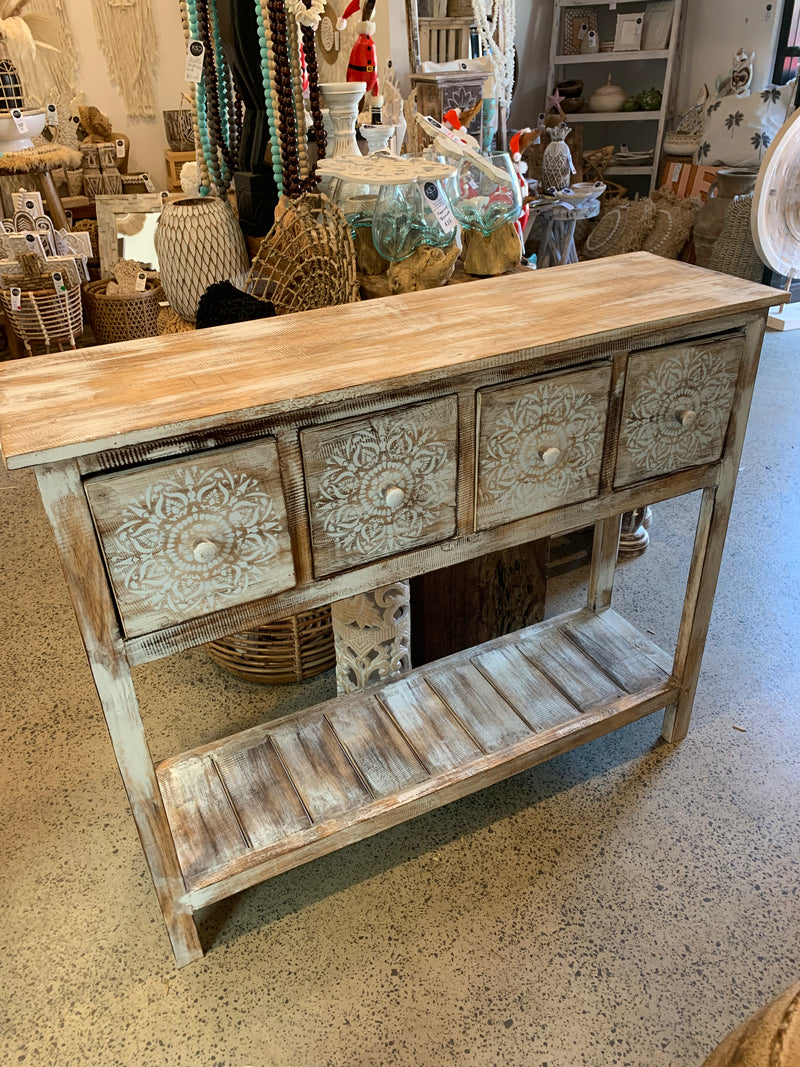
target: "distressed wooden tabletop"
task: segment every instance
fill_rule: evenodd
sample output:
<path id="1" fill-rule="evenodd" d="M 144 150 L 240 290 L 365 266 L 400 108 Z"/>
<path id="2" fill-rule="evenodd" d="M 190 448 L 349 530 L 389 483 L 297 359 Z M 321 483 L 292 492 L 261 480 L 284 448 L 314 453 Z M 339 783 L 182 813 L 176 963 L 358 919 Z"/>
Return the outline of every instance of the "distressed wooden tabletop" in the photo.
<path id="1" fill-rule="evenodd" d="M 250 417 L 271 404 L 288 409 L 311 397 L 351 394 L 366 387 L 407 385 L 414 378 L 439 376 L 454 367 L 520 350 L 534 356 L 539 349 L 589 338 L 609 341 L 656 326 L 665 327 L 769 307 L 787 298 L 781 291 L 640 252 L 627 255 L 476 282 L 471 285 L 419 292 L 277 318 L 9 362 L 0 366 L 0 450 L 9 469 L 48 462 L 111 448 Z"/>

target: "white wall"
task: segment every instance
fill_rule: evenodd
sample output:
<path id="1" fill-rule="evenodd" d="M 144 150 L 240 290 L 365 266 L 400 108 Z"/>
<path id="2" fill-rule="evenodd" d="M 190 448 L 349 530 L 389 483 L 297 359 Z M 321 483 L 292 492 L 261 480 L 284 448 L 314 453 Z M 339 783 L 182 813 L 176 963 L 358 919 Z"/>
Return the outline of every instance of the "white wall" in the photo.
<path id="1" fill-rule="evenodd" d="M 682 59 L 678 76 L 678 108 L 680 112 L 695 103 L 697 91 L 704 82 L 712 93 L 717 75 L 725 76 L 731 67 L 734 53 L 741 47 L 756 53 L 753 84 L 753 90 L 760 90 L 770 83 L 783 0 L 685 0 L 685 25 Z"/>
<path id="2" fill-rule="evenodd" d="M 185 49 L 178 0 L 151 0 L 158 44 L 158 55 L 151 57 L 154 76 L 156 119 L 128 119 L 122 98 L 112 84 L 105 58 L 98 45 L 92 12 L 91 0 L 67 0 L 66 8 L 71 23 L 78 64 L 76 88 L 85 95 L 86 103 L 97 107 L 110 117 L 115 132 L 127 133 L 131 140 L 129 170 L 151 172 L 157 188 L 166 188 L 166 172 L 163 153 L 168 147 L 163 127 L 162 110 L 177 108 L 184 85 Z"/>

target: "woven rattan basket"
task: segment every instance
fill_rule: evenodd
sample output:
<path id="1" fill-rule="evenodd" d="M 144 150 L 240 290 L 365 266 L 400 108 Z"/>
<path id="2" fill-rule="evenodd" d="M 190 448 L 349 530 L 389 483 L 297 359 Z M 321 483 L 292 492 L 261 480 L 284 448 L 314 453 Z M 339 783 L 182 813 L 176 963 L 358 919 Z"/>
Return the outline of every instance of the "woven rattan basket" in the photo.
<path id="1" fill-rule="evenodd" d="M 212 642 L 207 647 L 211 659 L 226 670 L 248 681 L 264 684 L 284 684 L 302 681 L 331 668 L 335 661 L 333 634 L 331 624 L 330 608 L 326 606 Z"/>
<path id="2" fill-rule="evenodd" d="M 10 289 L 0 289 L 0 300 L 7 319 L 14 332 L 23 342 L 28 352 L 32 354 L 47 352 L 54 348 L 61 350 L 65 347 L 75 348 L 83 330 L 83 317 L 80 285 L 75 285 L 58 294 L 53 288 L 23 290 L 20 297 L 21 305 L 18 309 L 13 309 Z"/>
<path id="3" fill-rule="evenodd" d="M 83 288 L 86 305 L 86 311 L 98 344 L 113 343 L 158 335 L 159 302 L 165 298 L 159 282 L 148 280 L 146 291 L 120 297 L 106 295 L 107 280 L 88 282 Z"/>

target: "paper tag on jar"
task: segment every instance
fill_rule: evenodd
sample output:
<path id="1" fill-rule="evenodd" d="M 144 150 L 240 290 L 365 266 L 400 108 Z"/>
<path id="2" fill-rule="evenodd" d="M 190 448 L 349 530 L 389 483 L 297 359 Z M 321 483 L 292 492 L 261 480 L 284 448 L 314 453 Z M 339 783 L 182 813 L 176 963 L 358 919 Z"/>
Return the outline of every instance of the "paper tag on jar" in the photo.
<path id="1" fill-rule="evenodd" d="M 116 149 L 116 158 L 124 158 L 125 154 L 125 144 L 124 140 L 120 138 L 115 141 Z"/>
<path id="2" fill-rule="evenodd" d="M 10 291 L 11 301 L 11 311 L 19 311 L 21 308 L 21 289 L 18 287 L 12 287 Z"/>
<path id="3" fill-rule="evenodd" d="M 197 83 L 201 80 L 203 69 L 203 64 L 205 49 L 202 41 L 196 39 L 192 39 L 188 42 L 187 51 L 185 73 L 185 80 Z"/>
<path id="4" fill-rule="evenodd" d="M 23 134 L 29 131 L 24 117 L 20 108 L 16 108 L 11 111 L 12 118 L 18 131 Z"/>
<path id="5" fill-rule="evenodd" d="M 446 199 L 441 193 L 436 183 L 431 181 L 425 181 L 423 185 L 423 193 L 441 229 L 445 234 L 455 229 L 456 221 L 452 211 Z"/>
<path id="6" fill-rule="evenodd" d="M 56 104 L 52 103 L 47 105 L 46 112 L 46 125 L 49 127 L 57 127 L 59 124 L 58 113 Z"/>
<path id="7" fill-rule="evenodd" d="M 135 290 L 138 292 L 142 292 L 146 291 L 147 279 L 146 272 L 141 271 L 136 275 Z"/>

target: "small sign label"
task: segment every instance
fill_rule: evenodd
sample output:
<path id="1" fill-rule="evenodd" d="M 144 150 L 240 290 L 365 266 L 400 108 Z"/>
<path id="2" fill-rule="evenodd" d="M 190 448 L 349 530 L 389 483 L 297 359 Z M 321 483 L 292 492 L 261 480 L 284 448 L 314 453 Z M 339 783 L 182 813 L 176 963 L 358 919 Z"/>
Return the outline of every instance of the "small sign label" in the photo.
<path id="1" fill-rule="evenodd" d="M 66 286 L 64 282 L 62 273 L 59 271 L 54 271 L 52 275 L 54 286 L 57 292 L 60 293 L 66 292 Z"/>
<path id="2" fill-rule="evenodd" d="M 195 39 L 191 39 L 188 43 L 186 60 L 185 77 L 187 81 L 198 83 L 201 79 L 203 70 L 203 64 L 205 49 L 202 41 Z"/>
<path id="3" fill-rule="evenodd" d="M 29 131 L 24 117 L 20 109 L 17 108 L 12 110 L 11 114 L 17 129 L 21 133 L 25 133 Z"/>
<path id="4" fill-rule="evenodd" d="M 146 191 L 151 193 L 155 192 L 155 187 L 153 181 L 147 173 L 142 173 L 142 180 L 145 185 Z"/>
<path id="5" fill-rule="evenodd" d="M 456 221 L 452 211 L 447 201 L 440 191 L 436 183 L 431 181 L 423 182 L 423 191 L 426 198 L 442 231 L 446 233 L 451 232 L 456 227 Z"/>
<path id="6" fill-rule="evenodd" d="M 147 283 L 147 278 L 146 273 L 142 271 L 137 274 L 135 288 L 137 292 L 145 292 Z"/>
<path id="7" fill-rule="evenodd" d="M 11 307 L 12 311 L 19 311 L 21 307 L 21 289 L 18 287 L 12 287 L 10 291 L 11 299 Z"/>
<path id="8" fill-rule="evenodd" d="M 56 104 L 52 103 L 47 105 L 46 112 L 46 125 L 49 127 L 57 127 L 59 124 L 58 113 Z"/>
<path id="9" fill-rule="evenodd" d="M 170 195 L 168 191 L 164 190 L 160 193 L 162 203 L 162 207 L 165 205 Z"/>
<path id="10" fill-rule="evenodd" d="M 73 214 L 70 209 L 66 209 L 65 214 L 67 221 L 69 229 L 72 229 L 73 223 Z"/>
<path id="11" fill-rule="evenodd" d="M 124 158 L 125 154 L 125 143 L 123 139 L 117 139 L 115 143 L 116 145 L 116 154 L 117 158 Z"/>

